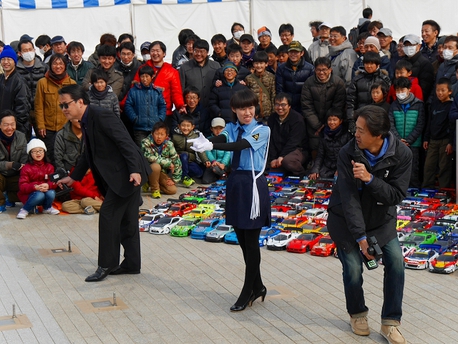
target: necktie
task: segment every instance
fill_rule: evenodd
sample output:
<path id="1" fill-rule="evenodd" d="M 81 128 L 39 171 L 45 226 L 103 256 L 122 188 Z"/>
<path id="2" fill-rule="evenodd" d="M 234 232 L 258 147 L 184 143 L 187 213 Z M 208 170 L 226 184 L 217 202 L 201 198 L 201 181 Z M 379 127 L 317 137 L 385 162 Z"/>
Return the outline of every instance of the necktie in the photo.
<path id="1" fill-rule="evenodd" d="M 231 165 L 233 170 L 235 170 L 239 167 L 241 154 L 241 150 L 238 150 L 233 152 L 232 163 Z M 242 140 L 242 135 L 244 131 L 245 130 L 241 127 L 239 127 L 238 130 L 238 135 L 236 141 L 237 142 L 241 140 Z"/>

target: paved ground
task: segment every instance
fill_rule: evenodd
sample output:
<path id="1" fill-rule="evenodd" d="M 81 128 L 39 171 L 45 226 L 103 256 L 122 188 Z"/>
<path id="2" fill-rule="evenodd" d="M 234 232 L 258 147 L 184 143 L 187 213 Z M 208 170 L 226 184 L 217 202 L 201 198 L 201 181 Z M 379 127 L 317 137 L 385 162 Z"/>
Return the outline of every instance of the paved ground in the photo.
<path id="1" fill-rule="evenodd" d="M 95 271 L 97 260 L 97 215 L 33 215 L 24 220 L 15 219 L 18 208 L 12 208 L 0 216 L 0 317 L 12 314 L 12 305 L 16 304 L 16 313 L 26 315 L 32 324 L 32 328 L 0 331 L 0 343 L 183 343 L 386 343 L 379 333 L 382 296 L 381 288 L 383 267 L 364 274 L 367 303 L 370 309 L 369 318 L 372 334 L 368 337 L 359 337 L 352 334 L 345 309 L 340 262 L 333 257 L 323 258 L 300 254 L 262 250 L 262 274 L 269 292 L 264 304 L 257 300 L 251 308 L 239 313 L 229 313 L 229 308 L 236 299 L 241 288 L 244 268 L 239 247 L 225 244 L 141 233 L 143 267 L 141 275 L 125 276 L 110 276 L 101 283 L 85 283 L 84 278 Z M 458 314 L 458 272 L 451 275 L 438 275 L 423 271 L 408 270 L 404 300 L 404 313 L 402 330 L 409 343 L 452 343 L 458 340 L 456 321 Z M 110 298 L 115 291 L 118 302 L 126 303 L 127 309 L 85 313 L 78 302 Z M 40 250 L 66 247 L 69 239 L 80 253 L 66 256 L 45 256 Z M 159 201 L 144 197 L 146 207 L 151 207 Z"/>

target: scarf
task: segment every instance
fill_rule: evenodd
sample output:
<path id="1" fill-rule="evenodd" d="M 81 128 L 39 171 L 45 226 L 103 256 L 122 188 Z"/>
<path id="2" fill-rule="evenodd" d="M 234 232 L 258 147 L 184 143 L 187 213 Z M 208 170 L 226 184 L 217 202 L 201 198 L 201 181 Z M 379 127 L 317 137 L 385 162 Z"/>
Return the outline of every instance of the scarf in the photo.
<path id="1" fill-rule="evenodd" d="M 340 133 L 342 129 L 342 125 L 338 125 L 340 126 L 333 130 L 331 130 L 329 126 L 326 125 L 324 128 L 324 135 L 329 136 L 327 137 L 333 138 L 339 134 Z"/>
<path id="2" fill-rule="evenodd" d="M 403 106 L 403 109 L 405 105 L 411 103 L 414 99 L 415 95 L 414 97 L 413 93 L 410 93 L 408 97 L 407 97 L 403 100 L 401 100 L 397 98 L 398 102 Z"/>
<path id="3" fill-rule="evenodd" d="M 108 86 L 102 91 L 98 91 L 95 87 L 91 86 L 89 91 L 92 96 L 96 99 L 99 100 L 104 100 L 107 95 L 110 86 L 106 85 Z"/>
<path id="4" fill-rule="evenodd" d="M 63 73 L 59 75 L 54 73 L 51 69 L 50 69 L 46 72 L 45 77 L 51 80 L 57 84 L 62 85 L 64 80 L 68 75 L 66 71 Z"/>
<path id="5" fill-rule="evenodd" d="M 0 129 L 0 140 L 5 147 L 9 155 L 10 151 L 11 145 L 14 139 L 15 135 L 15 132 L 11 137 L 7 137 Z"/>

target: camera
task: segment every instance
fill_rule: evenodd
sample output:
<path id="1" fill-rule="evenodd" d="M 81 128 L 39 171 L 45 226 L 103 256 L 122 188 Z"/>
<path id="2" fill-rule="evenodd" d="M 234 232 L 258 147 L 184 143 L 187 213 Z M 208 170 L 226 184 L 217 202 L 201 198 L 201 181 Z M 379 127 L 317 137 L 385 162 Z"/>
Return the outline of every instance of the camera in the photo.
<path id="1" fill-rule="evenodd" d="M 56 191 L 56 199 L 57 199 L 62 202 L 67 201 L 71 199 L 69 193 L 74 190 L 73 189 L 64 184 L 62 184 L 62 188 L 57 188 Z M 68 175 L 68 172 L 66 171 L 62 168 L 57 168 L 53 174 L 49 176 L 50 181 L 56 183 Z"/>
<path id="2" fill-rule="evenodd" d="M 367 250 L 368 254 L 375 257 L 375 260 L 378 260 L 382 258 L 383 253 L 379 245 L 375 236 L 370 236 L 372 237 L 367 238 L 367 241 L 369 246 Z"/>

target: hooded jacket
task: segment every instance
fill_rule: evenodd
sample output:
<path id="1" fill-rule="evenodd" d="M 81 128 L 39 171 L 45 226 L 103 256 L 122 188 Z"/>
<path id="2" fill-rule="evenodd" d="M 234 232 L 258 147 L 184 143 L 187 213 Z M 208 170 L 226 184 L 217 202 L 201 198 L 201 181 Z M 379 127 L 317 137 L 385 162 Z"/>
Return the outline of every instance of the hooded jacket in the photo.
<path id="1" fill-rule="evenodd" d="M 342 78 L 347 86 L 349 85 L 352 79 L 352 68 L 354 64 L 358 57 L 356 53 L 353 49 L 351 42 L 347 39 L 341 44 L 337 46 L 329 46 L 329 53 L 327 57 L 331 59 L 331 66 L 334 72 L 338 77 Z"/>
<path id="2" fill-rule="evenodd" d="M 145 87 L 142 83 L 136 83 L 131 89 L 127 97 L 124 110 L 128 118 L 133 124 L 133 129 L 137 131 L 151 131 L 155 123 L 165 120 L 166 112 L 166 104 L 161 91 L 153 86 L 152 83 L 149 87 Z"/>

